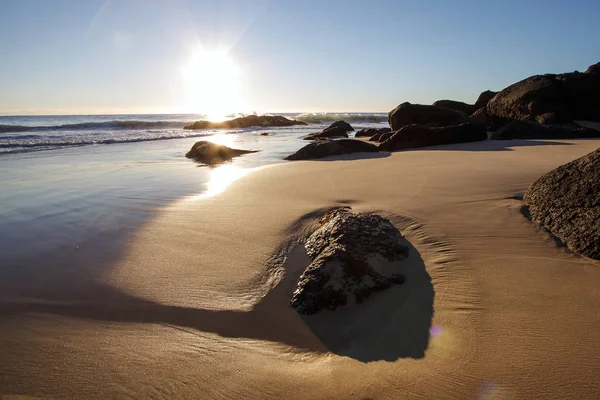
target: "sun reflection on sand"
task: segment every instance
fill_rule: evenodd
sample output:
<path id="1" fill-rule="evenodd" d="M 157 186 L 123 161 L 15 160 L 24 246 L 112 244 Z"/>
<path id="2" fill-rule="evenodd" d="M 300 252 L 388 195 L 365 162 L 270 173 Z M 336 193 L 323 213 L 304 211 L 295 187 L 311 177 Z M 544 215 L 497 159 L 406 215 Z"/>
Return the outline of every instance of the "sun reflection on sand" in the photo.
<path id="1" fill-rule="evenodd" d="M 193 197 L 193 199 L 199 199 L 211 197 L 222 192 L 234 181 L 250 173 L 254 169 L 245 168 L 241 168 L 234 165 L 223 165 L 210 170 L 210 177 L 207 183 L 207 187 L 205 192 L 199 195 Z"/>

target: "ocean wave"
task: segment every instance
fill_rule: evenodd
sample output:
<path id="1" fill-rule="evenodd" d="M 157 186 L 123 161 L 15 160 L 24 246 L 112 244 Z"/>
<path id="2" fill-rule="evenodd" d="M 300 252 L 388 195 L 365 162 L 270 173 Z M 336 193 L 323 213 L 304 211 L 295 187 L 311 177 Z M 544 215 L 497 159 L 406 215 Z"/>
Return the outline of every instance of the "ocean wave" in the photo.
<path id="1" fill-rule="evenodd" d="M 135 121 L 114 120 L 102 122 L 89 122 L 70 124 L 57 125 L 37 126 L 11 125 L 0 125 L 0 133 L 25 132 L 54 131 L 96 130 L 106 129 L 113 130 L 129 130 L 154 129 L 183 128 L 190 121 Z"/>
<path id="2" fill-rule="evenodd" d="M 389 116 L 385 113 L 304 113 L 290 118 L 311 124 L 315 124 L 331 122 L 341 120 L 348 122 L 360 122 L 375 123 L 386 122 Z"/>

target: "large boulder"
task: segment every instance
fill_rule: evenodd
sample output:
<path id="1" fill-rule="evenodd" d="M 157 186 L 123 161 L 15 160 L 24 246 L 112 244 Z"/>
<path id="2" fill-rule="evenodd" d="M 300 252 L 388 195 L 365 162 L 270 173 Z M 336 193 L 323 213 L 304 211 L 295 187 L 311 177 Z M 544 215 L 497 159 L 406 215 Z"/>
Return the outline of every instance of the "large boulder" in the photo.
<path id="1" fill-rule="evenodd" d="M 559 167 L 543 176 L 531 185 L 525 194 L 524 201 L 529 207 L 529 212 L 533 220 L 541 224 L 564 243 L 573 251 L 594 259 L 600 259 L 600 148 L 592 153 Z"/>
<path id="2" fill-rule="evenodd" d="M 481 127 L 468 123 L 443 127 L 432 127 L 416 124 L 405 126 L 401 129 L 397 131 L 390 137 L 379 145 L 379 149 L 385 151 L 396 151 L 438 145 L 482 141 L 487 139 L 487 132 Z"/>
<path id="3" fill-rule="evenodd" d="M 475 103 L 475 109 L 477 110 L 483 107 L 486 107 L 488 103 L 498 92 L 488 90 L 483 92 L 482 92 Z"/>
<path id="4" fill-rule="evenodd" d="M 391 131 L 391 128 L 364 128 L 357 131 L 354 136 L 357 137 L 371 137 L 377 134 L 379 134 L 386 133 Z"/>
<path id="5" fill-rule="evenodd" d="M 491 125 L 492 121 L 490 117 L 488 115 L 485 107 L 481 107 L 476 111 L 469 117 L 469 122 L 474 125 L 482 127 L 482 128 L 487 130 Z"/>
<path id="6" fill-rule="evenodd" d="M 312 140 L 332 138 L 339 137 L 343 137 L 348 138 L 347 131 L 354 131 L 354 129 L 351 125 L 344 121 L 336 121 L 322 131 L 310 134 L 305 137 L 304 136 L 304 140 Z"/>
<path id="7" fill-rule="evenodd" d="M 256 151 L 233 149 L 223 145 L 207 141 L 197 141 L 186 154 L 186 158 L 191 158 L 198 162 L 210 165 L 213 165 L 228 161 L 235 157 L 245 154 L 257 152 Z"/>
<path id="8" fill-rule="evenodd" d="M 260 127 L 281 127 L 297 125 L 307 125 L 306 122 L 288 119 L 282 116 L 264 116 L 250 115 L 230 120 L 218 122 L 200 120 L 184 127 L 184 129 L 189 129 L 193 130 L 198 129 L 230 129 L 237 128 Z"/>
<path id="9" fill-rule="evenodd" d="M 297 287 L 290 300 L 290 305 L 303 314 L 313 314 L 325 309 L 333 310 L 350 302 L 360 303 L 376 292 L 404 282 L 405 278 L 390 262 L 404 259 L 408 256 L 409 250 L 399 230 L 389 221 L 378 215 L 352 213 L 348 207 L 332 210 L 320 219 L 321 226 L 307 240 L 305 246 L 308 256 L 313 260 L 300 277 Z"/>
<path id="10" fill-rule="evenodd" d="M 429 105 L 412 104 L 407 102 L 401 104 L 393 110 L 388 113 L 388 121 L 392 131 L 396 131 L 407 125 L 415 124 L 424 125 L 429 124 L 439 126 L 448 126 L 462 123 L 467 121 L 468 117 L 465 113 L 446 108 Z"/>
<path id="11" fill-rule="evenodd" d="M 434 101 L 433 106 L 446 108 L 461 112 L 470 115 L 477 110 L 477 107 L 473 105 L 458 101 L 450 100 L 439 100 L 435 102 Z"/>
<path id="12" fill-rule="evenodd" d="M 585 138 L 596 138 L 600 137 L 600 131 L 579 126 L 575 124 L 571 125 L 558 125 L 540 124 L 533 122 L 516 120 L 509 123 L 491 135 L 491 140 L 498 140 L 523 139 L 562 139 Z"/>
<path id="13" fill-rule="evenodd" d="M 590 74 L 600 74 L 600 62 L 587 67 L 589 68 L 585 71 L 585 73 Z"/>
<path id="14" fill-rule="evenodd" d="M 597 64 L 589 67 L 586 73 L 575 72 L 556 75 L 550 74 L 532 76 L 507 87 L 493 97 L 487 105 L 486 109 L 489 116 L 494 118 L 513 119 L 537 122 L 541 124 L 562 124 L 577 120 L 585 120 L 600 121 L 600 74 L 595 72 L 598 68 Z"/>
<path id="15" fill-rule="evenodd" d="M 379 151 L 378 147 L 370 143 L 361 140 L 347 139 L 342 139 L 338 140 L 321 140 L 315 141 L 303 147 L 295 153 L 284 158 L 287 160 L 303 160 L 316 159 L 330 156 L 362 152 L 377 152 Z"/>

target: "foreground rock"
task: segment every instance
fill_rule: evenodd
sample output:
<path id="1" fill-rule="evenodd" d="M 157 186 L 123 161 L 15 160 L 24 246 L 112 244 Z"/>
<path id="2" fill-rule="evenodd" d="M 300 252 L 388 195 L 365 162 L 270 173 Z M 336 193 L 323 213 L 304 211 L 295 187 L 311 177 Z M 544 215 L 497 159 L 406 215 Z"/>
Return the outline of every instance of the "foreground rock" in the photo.
<path id="1" fill-rule="evenodd" d="M 592 66 L 584 73 L 575 72 L 556 75 L 554 74 L 538 75 L 527 78 L 504 89 L 493 97 L 487 105 L 486 109 L 489 116 L 494 118 L 513 119 L 536 122 L 543 124 L 562 124 L 577 120 L 600 121 L 600 74 L 596 73 L 598 69 L 597 64 Z"/>
<path id="2" fill-rule="evenodd" d="M 469 142 L 482 141 L 487 139 L 487 133 L 483 128 L 469 123 L 462 123 L 464 124 L 444 127 L 432 127 L 414 124 L 406 126 L 394 133 L 386 140 L 380 144 L 379 149 L 385 151 L 395 151 L 446 144 L 463 143 Z"/>
<path id="3" fill-rule="evenodd" d="M 391 132 L 391 128 L 364 128 L 362 129 L 361 129 L 355 133 L 355 137 L 373 137 L 374 135 L 386 133 Z"/>
<path id="4" fill-rule="evenodd" d="M 532 219 L 546 227 L 549 231 L 567 245 L 571 250 L 591 258 L 600 259 L 600 148 L 592 153 L 560 167 L 548 173 L 533 183 L 524 196 L 524 201 L 529 207 L 529 211 Z"/>
<path id="5" fill-rule="evenodd" d="M 219 122 L 205 121 L 197 121 L 192 124 L 185 126 L 184 129 L 228 129 L 237 128 L 260 127 L 281 127 L 297 125 L 307 125 L 306 122 L 293 120 L 280 116 L 264 116 L 250 115 L 244 117 L 236 118 L 231 120 Z"/>
<path id="6" fill-rule="evenodd" d="M 446 126 L 459 124 L 467 121 L 469 117 L 465 113 L 446 108 L 429 105 L 412 104 L 407 102 L 401 104 L 393 110 L 388 113 L 388 121 L 392 131 L 396 131 L 405 126 L 413 124 L 437 126 Z"/>
<path id="7" fill-rule="evenodd" d="M 319 140 L 305 146 L 292 155 L 285 157 L 285 160 L 303 160 L 316 159 L 330 156 L 363 152 L 378 152 L 379 148 L 373 144 L 365 142 L 361 140 L 347 139 L 342 139 L 338 140 Z"/>
<path id="8" fill-rule="evenodd" d="M 291 298 L 290 305 L 302 314 L 313 314 L 325 309 L 333 310 L 350 302 L 361 303 L 373 293 L 404 282 L 404 276 L 397 271 L 386 272 L 386 262 L 400 260 L 408 256 L 409 248 L 402 243 L 403 236 L 391 222 L 378 215 L 352 213 L 349 208 L 341 208 L 329 212 L 320 219 L 322 226 L 310 236 L 305 245 L 309 257 L 313 260 L 303 273 Z"/>
<path id="9" fill-rule="evenodd" d="M 588 128 L 581 127 L 575 124 L 571 125 L 544 125 L 532 122 L 515 120 L 501 128 L 491 136 L 492 140 L 527 139 L 563 139 L 586 138 L 596 138 L 600 137 L 600 131 Z"/>
<path id="10" fill-rule="evenodd" d="M 197 141 L 186 154 L 186 157 L 205 164 L 213 165 L 228 161 L 235 157 L 250 153 L 253 153 L 257 151 L 233 149 L 226 146 L 207 141 Z"/>
<path id="11" fill-rule="evenodd" d="M 344 121 L 336 121 L 326 128 L 323 131 L 307 135 L 303 140 L 312 140 L 332 138 L 339 137 L 343 137 L 348 138 L 347 132 L 355 130 L 351 125 Z"/>
<path id="12" fill-rule="evenodd" d="M 475 105 L 468 104 L 463 102 L 451 100 L 439 100 L 435 102 L 434 101 L 433 106 L 446 108 L 461 112 L 467 115 L 470 115 L 478 109 Z"/>

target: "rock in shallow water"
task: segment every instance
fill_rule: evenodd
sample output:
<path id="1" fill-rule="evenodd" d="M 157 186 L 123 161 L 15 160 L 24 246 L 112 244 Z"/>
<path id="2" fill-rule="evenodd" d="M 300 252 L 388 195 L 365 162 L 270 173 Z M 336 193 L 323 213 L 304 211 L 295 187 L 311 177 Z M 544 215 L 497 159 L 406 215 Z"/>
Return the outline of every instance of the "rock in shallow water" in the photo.
<path id="1" fill-rule="evenodd" d="M 386 273 L 382 267 L 382 261 L 395 261 L 403 259 L 408 256 L 409 249 L 402 241 L 403 237 L 398 229 L 388 220 L 378 215 L 352 213 L 348 207 L 333 210 L 324 215 L 320 221 L 322 225 L 310 236 L 305 245 L 307 253 L 313 261 L 304 271 L 289 304 L 302 314 L 313 314 L 325 309 L 333 310 L 353 300 L 360 304 L 373 293 L 404 282 L 404 276 L 398 272 Z"/>
<path id="2" fill-rule="evenodd" d="M 198 162 L 210 165 L 213 165 L 228 161 L 235 157 L 245 154 L 257 152 L 256 151 L 235 149 L 230 148 L 226 146 L 207 141 L 197 141 L 186 154 L 186 158 L 191 158 Z"/>
<path id="3" fill-rule="evenodd" d="M 533 220 L 543 225 L 571 249 L 576 252 L 595 259 L 600 259 L 600 148 L 592 153 L 559 167 L 543 176 L 531 185 L 524 197 L 524 201 L 529 207 L 529 211 Z"/>

